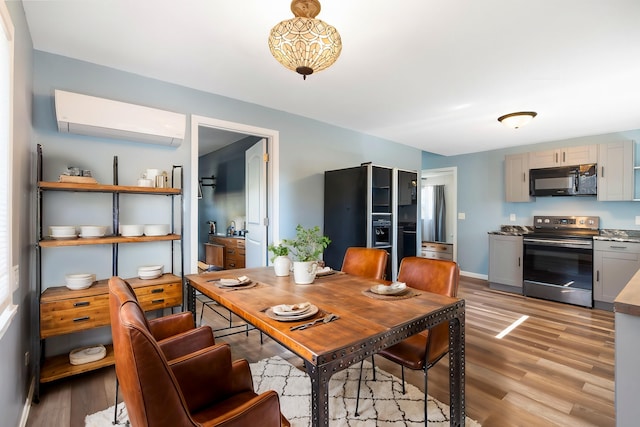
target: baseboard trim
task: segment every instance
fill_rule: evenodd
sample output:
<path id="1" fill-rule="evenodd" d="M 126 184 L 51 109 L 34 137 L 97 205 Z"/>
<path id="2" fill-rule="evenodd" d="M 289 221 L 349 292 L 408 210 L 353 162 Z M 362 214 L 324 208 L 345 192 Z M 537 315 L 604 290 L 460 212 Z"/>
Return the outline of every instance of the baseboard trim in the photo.
<path id="1" fill-rule="evenodd" d="M 33 397 L 34 392 L 35 388 L 35 378 L 32 378 L 27 397 L 25 404 L 23 408 L 22 414 L 19 425 L 21 427 L 26 427 Z"/>
<path id="2" fill-rule="evenodd" d="M 488 280 L 488 275 L 486 274 L 482 274 L 465 271 L 461 271 L 459 275 L 484 280 Z"/>

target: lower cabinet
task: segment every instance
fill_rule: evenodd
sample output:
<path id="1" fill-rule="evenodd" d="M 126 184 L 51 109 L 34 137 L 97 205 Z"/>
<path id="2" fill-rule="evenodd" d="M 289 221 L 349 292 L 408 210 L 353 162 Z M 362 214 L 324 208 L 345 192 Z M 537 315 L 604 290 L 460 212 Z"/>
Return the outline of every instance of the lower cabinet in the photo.
<path id="1" fill-rule="evenodd" d="M 594 241 L 594 269 L 593 273 L 594 281 L 594 290 L 593 294 L 594 300 L 606 303 L 613 303 L 615 298 L 626 285 L 632 277 L 640 268 L 640 243 L 608 241 Z"/>
<path id="2" fill-rule="evenodd" d="M 521 293 L 523 285 L 523 236 L 498 235 L 489 234 L 489 272 L 488 277 L 491 288 L 516 292 Z"/>
<path id="3" fill-rule="evenodd" d="M 453 245 L 448 243 L 428 242 L 422 242 L 421 247 L 421 257 L 436 259 L 453 260 Z"/>
<path id="4" fill-rule="evenodd" d="M 41 294 L 40 303 L 40 336 L 42 340 L 53 337 L 110 325 L 108 280 L 99 280 L 89 288 L 82 290 L 70 290 L 65 287 L 49 287 Z M 143 310 L 149 311 L 173 307 L 182 305 L 182 285 L 181 278 L 172 274 L 165 274 L 159 278 L 147 280 L 142 280 L 137 278 L 127 279 L 134 290 Z M 105 366 L 113 365 L 115 361 L 112 346 L 106 344 L 107 352 L 106 357 L 100 360 L 80 365 L 70 365 L 68 353 L 47 358 L 42 362 L 40 374 L 40 382 L 45 383 L 92 370 Z"/>
<path id="5" fill-rule="evenodd" d="M 209 236 L 209 243 L 224 246 L 224 269 L 236 269 L 245 268 L 245 240 L 242 238 L 215 236 Z"/>

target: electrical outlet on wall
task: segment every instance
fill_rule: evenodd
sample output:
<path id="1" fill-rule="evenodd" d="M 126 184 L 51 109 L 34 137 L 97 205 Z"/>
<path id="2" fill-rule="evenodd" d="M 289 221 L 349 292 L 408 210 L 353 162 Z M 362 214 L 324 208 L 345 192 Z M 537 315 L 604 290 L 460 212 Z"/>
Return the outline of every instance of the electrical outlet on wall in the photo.
<path id="1" fill-rule="evenodd" d="M 465 220 L 466 216 L 464 212 L 460 212 L 459 214 L 458 212 L 458 219 L 461 220 Z"/>
<path id="2" fill-rule="evenodd" d="M 511 216 L 509 217 L 510 221 L 515 222 L 516 220 L 516 214 L 513 213 L 509 215 Z"/>

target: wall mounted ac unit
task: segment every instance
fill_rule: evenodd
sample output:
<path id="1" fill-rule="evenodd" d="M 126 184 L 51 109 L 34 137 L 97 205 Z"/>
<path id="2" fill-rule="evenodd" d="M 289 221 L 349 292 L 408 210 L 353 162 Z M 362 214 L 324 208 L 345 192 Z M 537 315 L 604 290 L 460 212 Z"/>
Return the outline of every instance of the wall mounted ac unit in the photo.
<path id="1" fill-rule="evenodd" d="M 175 146 L 179 146 L 184 138 L 186 125 L 186 116 L 182 114 L 96 97 L 59 90 L 55 90 L 55 107 L 59 132 L 64 132 L 157 144 Z"/>

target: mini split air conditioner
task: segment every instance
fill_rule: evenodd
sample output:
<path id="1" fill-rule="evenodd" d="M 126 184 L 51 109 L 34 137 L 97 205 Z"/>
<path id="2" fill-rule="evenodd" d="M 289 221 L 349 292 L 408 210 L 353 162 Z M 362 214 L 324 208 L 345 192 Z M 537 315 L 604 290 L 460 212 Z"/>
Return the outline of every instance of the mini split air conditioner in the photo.
<path id="1" fill-rule="evenodd" d="M 173 146 L 180 146 L 185 135 L 186 115 L 107 99 L 58 90 L 55 90 L 55 105 L 58 128 L 60 132 L 72 133 L 86 135 Z"/>

